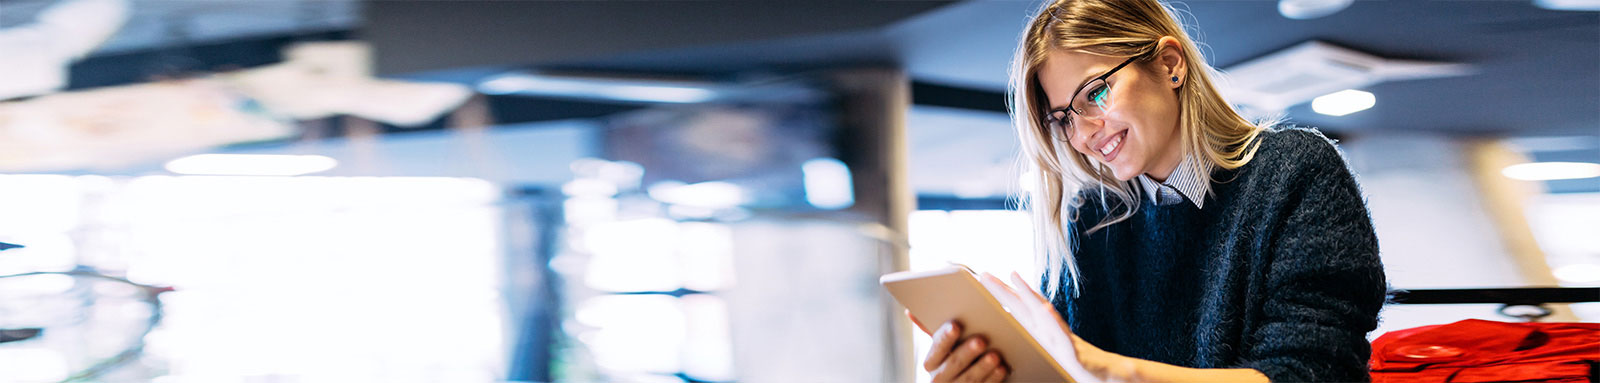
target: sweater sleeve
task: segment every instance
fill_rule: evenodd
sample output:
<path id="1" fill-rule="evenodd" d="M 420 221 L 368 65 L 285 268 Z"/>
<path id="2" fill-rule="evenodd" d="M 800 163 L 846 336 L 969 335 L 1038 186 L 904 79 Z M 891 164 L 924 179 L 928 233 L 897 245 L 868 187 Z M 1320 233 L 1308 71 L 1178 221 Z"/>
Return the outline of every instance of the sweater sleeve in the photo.
<path id="1" fill-rule="evenodd" d="M 1296 164 L 1286 164 L 1286 186 L 1275 222 L 1279 223 L 1266 247 L 1264 299 L 1259 323 L 1247 337 L 1242 357 L 1242 367 L 1257 369 L 1273 382 L 1360 382 L 1371 381 L 1366 364 L 1372 350 L 1365 336 L 1376 327 L 1386 288 L 1375 232 L 1359 188 L 1338 150 L 1319 134 L 1302 132 L 1293 143 L 1276 149 L 1298 152 Z"/>

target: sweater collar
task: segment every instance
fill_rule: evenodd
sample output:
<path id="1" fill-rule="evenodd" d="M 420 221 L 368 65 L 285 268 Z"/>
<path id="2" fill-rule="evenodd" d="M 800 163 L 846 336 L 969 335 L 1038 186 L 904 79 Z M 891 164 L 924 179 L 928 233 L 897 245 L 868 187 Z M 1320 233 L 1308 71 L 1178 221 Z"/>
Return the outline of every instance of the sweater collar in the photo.
<path id="1" fill-rule="evenodd" d="M 1203 209 L 1204 199 L 1201 188 L 1207 180 L 1205 176 L 1209 174 L 1210 164 L 1202 162 L 1203 169 L 1197 173 L 1193 168 L 1198 160 L 1192 155 L 1185 155 L 1184 159 L 1164 182 L 1158 182 L 1143 174 L 1137 176 L 1145 194 L 1149 196 L 1150 200 L 1158 206 L 1172 205 L 1181 202 L 1185 197 L 1199 209 Z"/>

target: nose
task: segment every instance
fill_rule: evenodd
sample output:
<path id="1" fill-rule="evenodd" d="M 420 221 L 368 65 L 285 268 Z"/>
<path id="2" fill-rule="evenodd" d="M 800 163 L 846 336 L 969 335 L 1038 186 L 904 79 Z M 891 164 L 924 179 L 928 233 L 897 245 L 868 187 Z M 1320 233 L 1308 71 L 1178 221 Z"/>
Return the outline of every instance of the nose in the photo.
<path id="1" fill-rule="evenodd" d="M 1103 122 L 1101 119 L 1079 118 L 1074 121 L 1071 140 L 1078 148 L 1082 153 L 1089 154 L 1096 152 L 1088 146 L 1098 140 L 1103 130 Z"/>

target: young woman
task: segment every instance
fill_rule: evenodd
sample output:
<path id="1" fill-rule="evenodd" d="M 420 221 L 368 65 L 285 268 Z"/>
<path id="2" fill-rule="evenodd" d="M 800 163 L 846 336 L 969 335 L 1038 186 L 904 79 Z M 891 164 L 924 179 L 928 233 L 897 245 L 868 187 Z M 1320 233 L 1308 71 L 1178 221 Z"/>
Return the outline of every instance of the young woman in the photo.
<path id="1" fill-rule="evenodd" d="M 1044 273 L 1040 295 L 1013 273 L 1011 287 L 987 274 L 985 280 L 1060 363 L 1081 366 L 1079 380 L 1150 382 L 1259 382 L 1368 381 L 1366 363 L 1371 351 L 1364 335 L 1375 328 L 1387 288 L 1372 224 L 1359 189 L 1334 145 L 1314 130 L 1276 127 L 1277 121 L 1254 124 L 1240 116 L 1218 93 L 1211 70 L 1168 6 L 1152 0 L 1058 0 L 1044 5 L 1026 28 L 1011 70 L 1011 107 L 1030 184 L 1024 198 L 1034 220 Z M 935 341 L 924 363 L 936 381 L 999 381 L 1006 375 L 1006 364 L 976 336 L 962 343 L 959 323 L 947 323 L 931 332 Z"/>

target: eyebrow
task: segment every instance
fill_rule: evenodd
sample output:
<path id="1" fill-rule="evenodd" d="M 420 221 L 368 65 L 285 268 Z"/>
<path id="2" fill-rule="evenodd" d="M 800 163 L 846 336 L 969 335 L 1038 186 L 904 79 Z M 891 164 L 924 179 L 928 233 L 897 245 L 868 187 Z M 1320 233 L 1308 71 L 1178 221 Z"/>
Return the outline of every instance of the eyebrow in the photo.
<path id="1" fill-rule="evenodd" d="M 1110 69 L 1103 72 L 1097 76 L 1089 77 L 1084 80 L 1076 87 L 1073 95 L 1068 97 L 1076 98 L 1076 93 L 1082 90 L 1082 88 L 1090 82 L 1097 78 L 1104 77 L 1110 73 L 1130 64 L 1141 56 L 1133 56 L 1122 63 Z M 1056 108 L 1051 110 L 1052 115 L 1056 111 L 1058 111 L 1066 108 Z M 1070 108 L 1071 99 L 1069 99 L 1067 104 Z"/>
<path id="2" fill-rule="evenodd" d="M 1087 77 L 1083 80 L 1074 88 L 1075 92 L 1080 90 L 1090 82 L 1097 78 L 1105 75 L 1115 69 L 1108 69 L 1096 75 L 1092 75 Z"/>
<path id="3" fill-rule="evenodd" d="M 1086 85 L 1094 79 L 1104 75 L 1115 68 L 1102 71 L 1097 75 L 1091 75 L 1082 80 L 1079 85 L 1078 85 L 1073 88 L 1075 94 L 1068 96 L 1072 97 Z M 1066 105 L 1058 107 L 1052 106 L 1048 113 L 1052 114 L 1058 111 L 1064 110 L 1070 107 L 1072 99 L 1069 99 Z"/>

